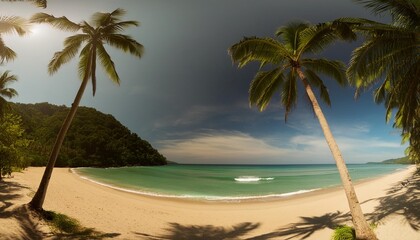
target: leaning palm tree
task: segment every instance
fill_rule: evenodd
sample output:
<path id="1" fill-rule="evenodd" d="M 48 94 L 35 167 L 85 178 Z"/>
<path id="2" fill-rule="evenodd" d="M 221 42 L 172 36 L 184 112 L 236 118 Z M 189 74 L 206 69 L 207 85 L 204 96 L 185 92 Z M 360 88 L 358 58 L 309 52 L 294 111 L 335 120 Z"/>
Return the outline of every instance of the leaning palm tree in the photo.
<path id="1" fill-rule="evenodd" d="M 357 87 L 357 94 L 365 89 L 370 89 L 374 86 L 379 86 L 375 91 L 375 102 L 384 104 L 387 110 L 386 120 L 389 121 L 392 115 L 392 110 L 396 110 L 394 121 L 394 126 L 402 129 L 402 135 L 408 134 L 411 138 L 418 135 L 414 133 L 410 135 L 410 132 L 415 131 L 418 126 L 418 118 L 420 110 L 420 10 L 420 4 L 419 0 L 401 0 L 397 1 L 383 0 L 354 0 L 363 4 L 372 10 L 374 14 L 380 14 L 387 13 L 392 17 L 391 23 L 387 24 L 364 19 L 348 18 L 342 19 L 341 21 L 359 23 L 355 29 L 363 35 L 365 39 L 361 46 L 354 50 L 347 73 L 350 83 Z"/>
<path id="2" fill-rule="evenodd" d="M 229 48 L 229 54 L 233 60 L 240 68 L 253 61 L 260 62 L 261 66 L 250 85 L 249 96 L 250 105 L 257 105 L 260 111 L 265 109 L 276 92 L 280 92 L 282 105 L 285 109 L 285 120 L 297 101 L 297 80 L 300 79 L 304 86 L 307 96 L 312 104 L 313 109 L 319 121 L 329 147 L 335 160 L 347 198 L 354 225 L 358 239 L 377 239 L 367 223 L 362 212 L 345 163 L 314 93 L 312 87 L 320 88 L 320 98 L 330 106 L 330 99 L 326 86 L 319 76 L 319 73 L 329 76 L 342 85 L 346 85 L 345 66 L 342 62 L 316 58 L 308 57 L 323 50 L 326 46 L 338 39 L 352 39 L 356 38 L 348 25 L 336 22 L 321 24 L 316 26 L 300 22 L 292 23 L 278 29 L 276 36 L 280 39 L 251 37 L 244 39 Z M 272 67 L 268 70 L 264 70 L 268 65 Z"/>
<path id="3" fill-rule="evenodd" d="M 85 43 L 79 55 L 79 59 L 78 68 L 80 77 L 82 81 L 71 108 L 59 132 L 40 184 L 38 189 L 30 204 L 35 210 L 42 210 L 43 204 L 51 175 L 57 158 L 64 139 L 74 117 L 85 89 L 90 79 L 92 83 L 93 95 L 95 95 L 96 87 L 96 62 L 98 57 L 104 69 L 111 80 L 118 84 L 120 83 L 120 79 L 116 71 L 114 63 L 103 45 L 107 44 L 129 53 L 139 58 L 143 55 L 143 46 L 128 35 L 120 34 L 124 29 L 131 26 L 137 26 L 140 24 L 136 21 L 121 21 L 121 17 L 126 13 L 123 9 L 117 9 L 110 13 L 95 13 L 92 17 L 91 24 L 85 21 L 79 23 L 75 23 L 64 17 L 57 18 L 51 15 L 40 13 L 36 14 L 32 17 L 31 21 L 35 23 L 47 23 L 60 29 L 76 32 L 81 30 L 81 33 L 76 34 L 67 38 L 64 42 L 64 49 L 55 53 L 48 66 L 48 70 L 50 74 L 54 74 L 63 65 L 75 57 L 81 47 Z"/>
<path id="4" fill-rule="evenodd" d="M 0 77 L 0 119 L 3 115 L 5 110 L 8 106 L 7 101 L 4 97 L 9 98 L 9 99 L 18 95 L 17 91 L 15 89 L 7 87 L 10 83 L 17 81 L 17 77 L 14 75 L 10 75 L 10 71 L 5 71 Z"/>

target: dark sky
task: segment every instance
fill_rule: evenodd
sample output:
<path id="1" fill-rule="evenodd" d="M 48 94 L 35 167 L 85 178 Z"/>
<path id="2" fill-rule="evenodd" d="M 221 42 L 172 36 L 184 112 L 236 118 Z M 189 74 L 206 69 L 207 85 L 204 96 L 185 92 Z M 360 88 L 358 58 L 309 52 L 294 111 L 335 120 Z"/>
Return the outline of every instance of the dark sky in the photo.
<path id="1" fill-rule="evenodd" d="M 257 69 L 253 64 L 240 70 L 233 65 L 227 53 L 228 48 L 246 36 L 272 37 L 277 28 L 291 21 L 301 20 L 317 23 L 345 16 L 373 18 L 367 10 L 349 0 L 296 0 L 292 1 L 270 0 L 101 0 L 67 1 L 51 0 L 47 9 L 37 8 L 28 3 L 1 3 L 0 15 L 17 15 L 29 18 L 34 13 L 42 11 L 58 16 L 64 15 L 74 21 L 89 20 L 92 13 L 99 11 L 109 12 L 119 7 L 127 10 L 126 19 L 141 21 L 141 27 L 128 29 L 127 33 L 145 46 L 145 55 L 140 60 L 108 47 L 121 78 L 121 86 L 115 86 L 98 67 L 98 87 L 96 96 L 92 97 L 90 85 L 87 90 L 81 104 L 113 115 L 131 130 L 150 142 L 170 160 L 185 163 L 334 163 L 317 121 L 304 98 L 300 99 L 288 122 L 284 122 L 284 112 L 275 97 L 266 112 L 259 112 L 248 105 L 248 86 Z M 359 100 L 353 100 L 354 89 L 340 87 L 326 79 L 332 102 L 332 108 L 322 106 L 346 161 L 350 163 L 377 161 L 403 156 L 404 146 L 400 146 L 399 132 L 385 123 L 383 106 L 374 104 L 371 92 L 365 92 Z M 5 36 L 6 43 L 19 54 L 18 59 L 0 68 L 9 69 L 19 77 L 19 82 L 13 85 L 20 95 L 12 101 L 27 103 L 47 102 L 60 105 L 70 105 L 80 84 L 77 73 L 76 60 L 64 66 L 53 76 L 47 75 L 47 65 L 54 52 L 61 50 L 63 41 L 70 33 L 61 32 L 44 25 L 32 26 L 32 33 L 25 37 Z M 337 43 L 326 50 L 321 56 L 348 62 L 351 51 L 358 43 Z"/>

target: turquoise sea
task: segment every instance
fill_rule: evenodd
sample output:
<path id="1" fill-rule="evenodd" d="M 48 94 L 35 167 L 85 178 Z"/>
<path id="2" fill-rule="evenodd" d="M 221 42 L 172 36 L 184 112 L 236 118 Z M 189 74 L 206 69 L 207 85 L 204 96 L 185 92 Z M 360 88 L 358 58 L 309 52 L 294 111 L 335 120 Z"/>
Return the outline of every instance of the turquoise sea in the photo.
<path id="1" fill-rule="evenodd" d="M 73 170 L 83 178 L 111 187 L 126 191 L 142 194 L 181 198 L 216 200 L 236 200 L 275 197 L 283 197 L 325 188 L 337 186 L 341 184 L 336 166 L 332 164 L 320 165 L 171 165 L 155 167 L 133 167 L 111 168 L 78 168 Z M 353 181 L 371 178 L 391 173 L 407 167 L 406 165 L 382 164 L 349 164 L 348 168 Z"/>

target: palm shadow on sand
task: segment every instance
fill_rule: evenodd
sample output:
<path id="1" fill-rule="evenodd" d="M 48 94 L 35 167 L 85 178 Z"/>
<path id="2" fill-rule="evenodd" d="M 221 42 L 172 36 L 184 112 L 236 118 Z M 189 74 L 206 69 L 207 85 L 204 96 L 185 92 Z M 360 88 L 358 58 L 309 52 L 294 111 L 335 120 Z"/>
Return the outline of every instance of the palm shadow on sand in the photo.
<path id="1" fill-rule="evenodd" d="M 0 183 L 0 219 L 15 218 L 19 224 L 21 229 L 20 233 L 20 237 L 24 239 L 32 239 L 36 240 L 45 238 L 50 236 L 50 235 L 39 230 L 39 222 L 37 216 L 25 205 L 16 206 L 16 204 L 12 202 L 24 197 L 22 189 L 28 189 L 28 187 L 22 185 L 16 182 L 10 181 L 5 181 L 1 180 Z M 6 236 L 4 237 L 12 239 L 17 236 Z"/>
<path id="2" fill-rule="evenodd" d="M 30 191 L 29 188 L 13 181 L 0 181 L 0 220 L 2 219 L 15 218 L 20 227 L 19 236 L 9 236 L 4 233 L 0 234 L 0 239 L 24 239 L 39 240 L 47 238 L 50 239 L 107 239 L 116 237 L 120 235 L 120 233 L 105 233 L 97 231 L 93 228 L 83 228 L 79 231 L 71 234 L 65 233 L 58 233 L 54 234 L 51 232 L 46 232 L 41 229 L 43 222 L 40 216 L 40 214 L 30 209 L 30 208 L 27 204 L 19 205 L 13 202 L 21 198 L 26 197 L 22 193 Z"/>
<path id="3" fill-rule="evenodd" d="M 251 231 L 258 228 L 261 224 L 248 222 L 235 225 L 231 228 L 218 227 L 210 225 L 205 225 L 201 226 L 195 225 L 185 226 L 175 223 L 169 223 L 170 228 L 165 229 L 167 233 L 159 236 L 154 236 L 142 233 L 136 233 L 138 236 L 148 240 L 161 240 L 184 239 L 198 240 L 207 239 L 232 239 L 253 240 L 284 239 L 307 239 L 316 232 L 325 229 L 330 229 L 332 230 L 341 225 L 351 223 L 351 217 L 349 212 L 344 213 L 338 211 L 318 216 L 309 217 L 305 216 L 300 217 L 301 221 L 283 226 L 272 232 L 267 233 L 252 237 L 243 237 L 246 235 L 252 235 Z M 379 201 L 373 213 L 366 214 L 368 221 L 376 223 L 383 221 L 388 216 L 395 214 L 403 216 L 407 223 L 416 231 L 420 230 L 420 194 L 420 171 L 418 171 L 406 180 L 397 182 L 391 188 L 387 190 L 387 194 L 383 197 L 370 199 L 361 204 L 371 201 Z"/>
<path id="4" fill-rule="evenodd" d="M 371 221 L 380 223 L 385 220 L 386 217 L 394 214 L 397 215 L 403 216 L 406 223 L 410 225 L 411 228 L 417 231 L 420 231 L 420 172 L 419 168 L 415 173 L 406 180 L 395 183 L 391 188 L 387 190 L 386 196 L 380 198 L 370 199 L 364 202 L 375 200 L 379 201 L 379 203 L 375 208 L 374 212 L 367 215 L 368 219 Z"/>
<path id="5" fill-rule="evenodd" d="M 202 240 L 207 239 L 205 240 L 216 239 L 220 240 L 227 239 L 244 239 L 240 237 L 245 235 L 259 227 L 261 225 L 258 223 L 243 222 L 235 225 L 230 228 L 220 227 L 221 226 L 205 225 L 201 226 L 197 225 L 183 225 L 176 223 L 169 223 L 169 228 L 166 228 L 166 234 L 155 236 L 147 234 L 135 232 L 136 235 L 142 239 L 153 240 L 176 240 L 174 239 Z"/>
<path id="6" fill-rule="evenodd" d="M 328 213 L 324 215 L 320 216 L 306 217 L 300 217 L 301 221 L 296 223 L 292 223 L 284 226 L 275 231 L 246 239 L 247 240 L 263 240 L 276 238 L 283 237 L 282 239 L 305 239 L 309 237 L 317 231 L 322 230 L 327 228 L 334 229 L 338 226 L 343 224 L 350 219 L 348 213 L 344 214 L 338 211 L 333 213 Z"/>

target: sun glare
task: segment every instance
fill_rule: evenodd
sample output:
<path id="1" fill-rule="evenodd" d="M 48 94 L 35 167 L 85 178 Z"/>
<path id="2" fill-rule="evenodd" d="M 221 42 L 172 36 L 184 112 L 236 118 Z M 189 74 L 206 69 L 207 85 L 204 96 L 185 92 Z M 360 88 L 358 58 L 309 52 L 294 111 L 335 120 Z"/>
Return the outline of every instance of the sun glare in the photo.
<path id="1" fill-rule="evenodd" d="M 35 24 L 37 25 L 33 25 L 30 29 L 30 35 L 32 36 L 36 36 L 41 35 L 45 32 L 46 28 L 47 27 L 39 24 Z"/>

